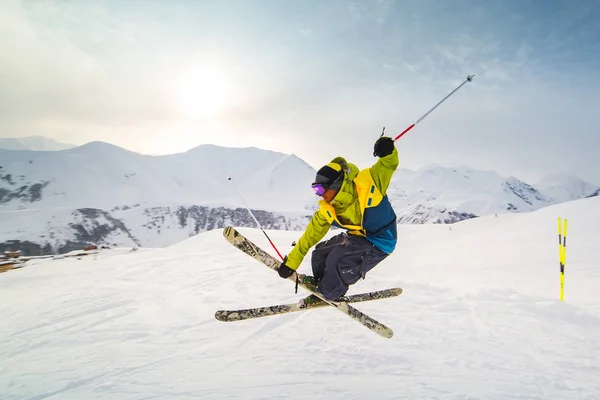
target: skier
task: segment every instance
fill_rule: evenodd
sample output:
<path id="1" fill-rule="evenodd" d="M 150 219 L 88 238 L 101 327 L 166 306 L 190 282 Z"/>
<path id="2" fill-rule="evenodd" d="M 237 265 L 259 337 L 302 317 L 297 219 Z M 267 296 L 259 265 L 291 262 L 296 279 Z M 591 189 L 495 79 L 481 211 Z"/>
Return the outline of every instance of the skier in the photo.
<path id="1" fill-rule="evenodd" d="M 314 279 L 320 293 L 328 300 L 335 300 L 345 295 L 350 285 L 365 277 L 366 273 L 393 252 L 397 241 L 396 216 L 386 194 L 391 178 L 399 163 L 398 154 L 392 138 L 382 136 L 375 142 L 373 155 L 380 159 L 370 168 L 359 171 L 356 165 L 349 163 L 342 157 L 337 157 L 318 171 L 312 187 L 316 195 L 321 197 L 319 210 L 314 214 L 302 236 L 292 250 L 284 259 L 278 270 L 280 276 L 287 279 L 297 270 L 310 248 L 316 245 L 311 261 Z M 328 232 L 332 225 L 343 228 L 344 232 L 318 244 Z"/>

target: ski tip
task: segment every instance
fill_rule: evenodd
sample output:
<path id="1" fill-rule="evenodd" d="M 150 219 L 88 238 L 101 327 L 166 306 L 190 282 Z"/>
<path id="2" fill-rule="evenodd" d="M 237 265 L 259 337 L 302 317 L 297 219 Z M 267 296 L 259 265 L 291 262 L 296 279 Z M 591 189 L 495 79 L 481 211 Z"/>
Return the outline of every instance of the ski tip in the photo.
<path id="1" fill-rule="evenodd" d="M 403 289 L 398 287 L 396 288 L 391 288 L 386 290 L 393 295 L 389 297 L 393 297 L 401 295 L 403 293 Z"/>
<path id="2" fill-rule="evenodd" d="M 228 322 L 233 320 L 235 319 L 230 318 L 231 313 L 227 311 L 223 310 L 220 310 L 215 312 L 215 318 L 220 321 L 223 322 Z"/>
<path id="3" fill-rule="evenodd" d="M 232 235 L 235 231 L 235 229 L 234 228 L 230 226 L 225 226 L 227 227 L 223 228 L 223 235 L 224 237 L 228 237 Z"/>

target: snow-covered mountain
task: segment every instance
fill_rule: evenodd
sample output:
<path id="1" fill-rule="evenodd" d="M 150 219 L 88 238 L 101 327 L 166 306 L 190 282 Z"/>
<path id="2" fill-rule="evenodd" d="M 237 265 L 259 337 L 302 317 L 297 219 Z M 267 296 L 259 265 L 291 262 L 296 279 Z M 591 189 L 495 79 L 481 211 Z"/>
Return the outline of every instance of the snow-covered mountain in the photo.
<path id="1" fill-rule="evenodd" d="M 154 206 L 143 206 L 136 204 L 132 206 L 115 207 L 109 210 L 94 208 L 69 209 L 69 208 L 40 209 L 0 212 L 0 254 L 7 250 L 20 249 L 23 255 L 41 255 L 63 253 L 80 249 L 87 244 L 112 247 L 164 247 L 201 233 L 229 225 L 255 227 L 255 223 L 245 208 L 233 208 L 183 205 L 177 204 Z M 261 210 L 252 210 L 264 229 L 293 230 L 300 230 L 304 228 L 312 213 L 278 213 Z"/>
<path id="2" fill-rule="evenodd" d="M 118 206 L 138 204 L 185 203 L 192 205 L 203 205 L 237 207 L 244 206 L 235 190 L 242 192 L 249 206 L 274 211 L 296 211 L 311 207 L 314 202 L 314 194 L 306 188 L 314 177 L 314 169 L 296 156 L 253 148 L 226 148 L 210 145 L 199 146 L 185 153 L 162 156 L 150 156 L 138 154 L 104 142 L 94 142 L 72 149 L 54 152 L 16 151 L 0 150 L 0 210 L 13 210 L 34 208 L 43 209 L 59 207 L 108 209 Z"/>
<path id="3" fill-rule="evenodd" d="M 94 142 L 76 148 L 59 151 L 20 151 L 0 150 L 0 249 L 20 247 L 34 254 L 69 251 L 90 242 L 108 246 L 166 246 L 201 232 L 232 224 L 238 226 L 257 226 L 244 207 L 253 209 L 262 226 L 271 229 L 302 230 L 316 208 L 317 198 L 309 188 L 315 173 L 315 169 L 296 156 L 253 148 L 225 148 L 212 145 L 203 145 L 180 154 L 157 156 L 141 155 L 103 142 Z M 491 214 L 530 211 L 552 204 L 598 194 L 599 188 L 571 177 L 558 183 L 554 180 L 534 187 L 513 177 L 505 178 L 492 171 L 479 171 L 465 166 L 451 168 L 433 165 L 414 171 L 401 169 L 396 172 L 388 192 L 401 223 L 450 223 Z"/>
<path id="4" fill-rule="evenodd" d="M 565 202 L 582 198 L 598 196 L 600 189 L 599 187 L 572 175 L 564 174 L 559 174 L 548 177 L 535 185 L 536 189 L 547 196 L 553 199 L 557 203 Z"/>
<path id="5" fill-rule="evenodd" d="M 63 150 L 75 147 L 74 145 L 62 143 L 52 139 L 41 136 L 29 136 L 31 137 L 17 138 L 0 138 L 0 149 L 13 150 L 22 150 L 45 151 L 54 151 Z"/>
<path id="6" fill-rule="evenodd" d="M 231 224 L 239 226 L 256 226 L 245 207 L 249 206 L 266 229 L 302 229 L 315 209 L 315 197 L 309 187 L 314 177 L 315 170 L 296 156 L 253 148 L 226 148 L 210 145 L 200 146 L 185 153 L 165 156 L 144 156 L 103 142 L 94 142 L 69 150 L 50 152 L 0 150 L 0 250 L 19 247 L 26 253 L 37 254 L 69 251 L 90 242 L 108 246 L 166 246 L 201 232 Z M 243 193 L 243 202 L 237 192 Z"/>
<path id="7" fill-rule="evenodd" d="M 451 168 L 434 165 L 414 171 L 402 169 L 396 173 L 389 190 L 389 197 L 397 212 L 400 223 L 451 223 L 470 218 L 499 213 L 532 211 L 542 207 L 560 202 L 530 185 L 514 177 L 505 178 L 492 171 L 479 171 L 466 166 Z M 583 193 L 571 199 L 587 197 Z"/>

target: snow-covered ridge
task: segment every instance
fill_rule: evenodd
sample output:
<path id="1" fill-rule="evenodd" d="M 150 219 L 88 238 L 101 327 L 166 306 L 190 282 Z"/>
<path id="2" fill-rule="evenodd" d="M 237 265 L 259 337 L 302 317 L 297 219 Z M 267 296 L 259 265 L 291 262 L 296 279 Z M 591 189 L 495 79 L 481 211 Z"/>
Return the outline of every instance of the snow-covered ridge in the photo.
<path id="1" fill-rule="evenodd" d="M 600 188 L 597 186 L 571 175 L 565 174 L 561 174 L 548 177 L 535 185 L 548 196 L 558 203 L 574 200 L 581 198 L 598 196 L 600 192 Z"/>
<path id="2" fill-rule="evenodd" d="M 36 253 L 44 251 L 66 251 L 89 241 L 102 245 L 166 246 L 203 231 L 222 227 L 229 223 L 239 226 L 256 226 L 245 209 L 246 205 L 255 210 L 261 225 L 272 228 L 302 230 L 316 208 L 317 198 L 309 188 L 316 171 L 297 156 L 254 148 L 227 148 L 211 145 L 199 146 L 184 153 L 161 156 L 141 155 L 107 143 L 93 142 L 80 147 L 59 151 L 18 151 L 0 150 L 0 242 L 5 247 L 13 247 L 17 242 Z M 533 186 L 514 177 L 505 178 L 493 171 L 481 171 L 465 166 L 451 168 L 432 164 L 416 171 L 398 169 L 387 192 L 398 216 L 398 223 L 422 224 L 429 223 L 451 223 L 486 215 L 535 210 L 557 202 L 598 195 L 600 188 L 573 177 L 559 177 Z M 243 194 L 246 203 L 241 201 L 238 192 Z"/>
<path id="3" fill-rule="evenodd" d="M 493 171 L 479 171 L 466 166 L 450 168 L 432 164 L 416 171 L 402 170 L 397 171 L 388 191 L 390 199 L 396 210 L 401 223 L 452 223 L 460 220 L 499 213 L 532 211 L 553 204 L 588 197 L 600 188 L 577 178 L 571 177 L 560 184 L 549 186 L 543 182 L 536 185 L 531 185 L 514 177 L 505 178 Z M 565 196 L 561 189 L 567 191 L 569 195 Z"/>
<path id="4" fill-rule="evenodd" d="M 37 152 L 0 150 L 0 210 L 45 209 L 58 207 L 81 208 L 87 207 L 109 209 L 113 207 L 141 203 L 185 203 L 196 205 L 239 207 L 243 205 L 234 189 L 242 190 L 247 203 L 252 207 L 273 211 L 299 211 L 310 209 L 314 203 L 314 194 L 306 188 L 313 179 L 314 169 L 295 156 L 252 148 L 244 149 L 219 147 L 210 145 L 200 146 L 185 153 L 165 156 L 149 156 L 138 154 L 103 142 L 93 142 L 76 148 L 54 152 Z"/>
<path id="5" fill-rule="evenodd" d="M 87 244 L 109 247 L 163 247 L 179 242 L 197 234 L 230 225 L 238 226 L 255 227 L 255 223 L 245 208 L 237 208 L 194 206 L 175 204 L 164 204 L 151 207 L 135 204 L 131 206 L 115 207 L 109 210 L 94 208 L 85 208 L 75 209 L 65 208 L 0 212 L 0 254 L 7 250 L 20 249 L 23 255 L 41 255 L 63 253 L 83 248 Z M 310 217 L 310 212 L 303 215 L 277 213 L 261 210 L 251 210 L 265 229 L 292 230 L 299 230 L 304 228 Z"/>

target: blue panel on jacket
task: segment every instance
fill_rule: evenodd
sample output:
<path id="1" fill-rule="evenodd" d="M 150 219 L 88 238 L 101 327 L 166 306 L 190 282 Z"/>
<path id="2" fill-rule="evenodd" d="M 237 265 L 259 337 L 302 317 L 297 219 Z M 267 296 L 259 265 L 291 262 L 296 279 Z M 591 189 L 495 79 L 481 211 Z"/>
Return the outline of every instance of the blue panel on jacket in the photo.
<path id="1" fill-rule="evenodd" d="M 366 238 L 378 248 L 383 251 L 389 254 L 393 252 L 396 246 L 397 238 L 396 215 L 387 196 L 384 196 L 379 205 L 375 207 L 365 209 L 363 220 L 363 227 L 366 232 Z"/>

